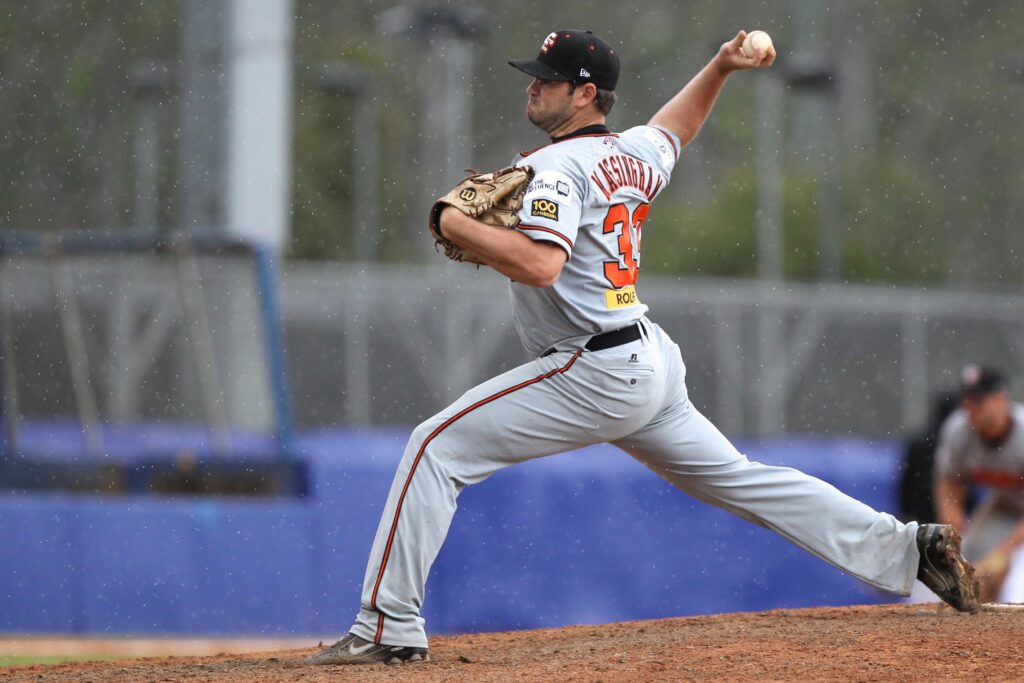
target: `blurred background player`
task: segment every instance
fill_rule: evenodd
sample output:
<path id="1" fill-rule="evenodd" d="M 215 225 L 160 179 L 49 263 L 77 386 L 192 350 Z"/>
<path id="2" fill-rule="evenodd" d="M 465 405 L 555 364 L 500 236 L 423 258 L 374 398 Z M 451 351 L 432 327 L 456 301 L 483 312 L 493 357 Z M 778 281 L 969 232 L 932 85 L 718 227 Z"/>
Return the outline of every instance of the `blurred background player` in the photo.
<path id="1" fill-rule="evenodd" d="M 981 584 L 983 601 L 1024 602 L 1024 405 L 1011 401 L 1006 378 L 994 369 L 970 363 L 961 370 L 962 404 L 942 425 L 935 457 L 934 500 L 939 521 L 956 527 L 963 535 L 964 556 L 974 564 Z M 968 514 L 966 505 L 973 485 L 984 487 L 984 493 L 976 509 Z"/>

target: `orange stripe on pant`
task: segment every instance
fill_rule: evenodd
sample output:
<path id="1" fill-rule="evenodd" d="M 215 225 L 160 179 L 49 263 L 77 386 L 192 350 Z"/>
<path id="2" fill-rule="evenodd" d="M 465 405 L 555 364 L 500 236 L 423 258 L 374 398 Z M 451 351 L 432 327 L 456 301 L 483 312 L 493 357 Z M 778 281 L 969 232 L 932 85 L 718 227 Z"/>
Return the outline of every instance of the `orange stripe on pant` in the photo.
<path id="1" fill-rule="evenodd" d="M 581 349 L 573 354 L 572 358 L 563 366 L 552 370 L 481 400 L 466 408 L 447 420 L 429 435 L 420 447 L 412 464 L 401 494 L 398 500 L 393 521 L 383 555 L 379 571 L 372 594 L 370 605 L 372 609 L 377 609 L 376 602 L 378 593 L 389 558 L 403 504 L 414 474 L 428 444 L 445 429 L 458 420 L 472 411 L 509 394 L 569 370 L 582 353 Z M 384 623 L 384 615 L 381 611 L 378 617 L 378 625 L 375 637 L 375 643 L 380 644 Z"/>

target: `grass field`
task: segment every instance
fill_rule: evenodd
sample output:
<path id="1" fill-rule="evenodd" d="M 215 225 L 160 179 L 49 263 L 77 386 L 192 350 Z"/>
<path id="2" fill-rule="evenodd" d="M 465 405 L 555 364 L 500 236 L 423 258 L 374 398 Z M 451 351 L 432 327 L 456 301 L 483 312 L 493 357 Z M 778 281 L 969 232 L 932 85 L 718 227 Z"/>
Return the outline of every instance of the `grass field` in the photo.
<path id="1" fill-rule="evenodd" d="M 123 656 L 101 655 L 59 656 L 7 655 L 0 655 L 0 667 L 40 664 L 57 664 L 71 662 L 98 661 L 110 661 L 133 658 L 130 656 Z"/>
<path id="2" fill-rule="evenodd" d="M 99 662 L 173 656 L 181 657 L 210 656 L 220 654 L 247 653 L 314 647 L 318 642 L 332 640 L 328 637 L 282 638 L 166 637 L 162 638 L 144 637 L 83 637 L 79 638 L 62 636 L 0 634 L 0 668 L 19 666 L 59 664 L 78 662 Z"/>

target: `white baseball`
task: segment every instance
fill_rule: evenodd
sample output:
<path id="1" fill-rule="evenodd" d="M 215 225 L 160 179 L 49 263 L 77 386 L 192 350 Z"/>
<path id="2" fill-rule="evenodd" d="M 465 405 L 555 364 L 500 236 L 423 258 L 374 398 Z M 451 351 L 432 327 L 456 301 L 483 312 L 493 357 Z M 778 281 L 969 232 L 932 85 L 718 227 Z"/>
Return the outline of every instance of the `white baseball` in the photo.
<path id="1" fill-rule="evenodd" d="M 749 58 L 754 57 L 757 51 L 764 55 L 773 44 L 771 37 L 765 32 L 758 29 L 747 34 L 742 44 L 741 48 L 744 55 Z"/>

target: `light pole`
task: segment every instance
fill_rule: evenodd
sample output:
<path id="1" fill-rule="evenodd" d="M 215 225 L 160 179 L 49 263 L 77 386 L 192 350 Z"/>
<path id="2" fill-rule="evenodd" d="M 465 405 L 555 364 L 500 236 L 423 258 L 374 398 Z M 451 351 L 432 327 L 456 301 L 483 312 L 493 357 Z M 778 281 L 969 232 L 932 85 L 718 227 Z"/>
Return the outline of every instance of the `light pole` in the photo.
<path id="1" fill-rule="evenodd" d="M 173 90 L 175 77 L 172 67 L 167 62 L 153 61 L 138 64 L 132 71 L 131 80 L 134 95 L 139 104 L 137 126 L 134 132 L 133 148 L 134 164 L 134 188 L 133 221 L 136 230 L 153 230 L 157 228 L 159 218 L 160 132 L 160 113 L 165 96 Z"/>
<path id="2" fill-rule="evenodd" d="M 767 74 L 756 81 L 755 92 L 758 119 L 756 133 L 757 154 L 756 225 L 758 256 L 758 274 L 760 279 L 767 282 L 776 282 L 784 279 L 784 265 L 783 254 L 784 152 L 785 138 L 783 129 L 784 113 L 784 95 L 783 82 L 778 78 Z"/>
<path id="3" fill-rule="evenodd" d="M 819 177 L 820 187 L 818 198 L 821 212 L 818 235 L 818 276 L 820 280 L 833 281 L 838 279 L 841 269 L 842 199 L 840 185 L 840 167 L 838 133 L 829 127 L 836 121 L 834 96 L 838 81 L 835 71 L 828 65 L 809 60 L 790 63 L 785 73 L 787 85 L 796 95 L 813 96 L 818 114 L 817 120 L 813 120 L 811 144 L 818 147 L 816 170 Z"/>
<path id="4" fill-rule="evenodd" d="M 351 207 L 352 253 L 358 261 L 376 261 L 378 256 L 379 234 L 379 131 L 374 83 L 370 74 L 360 67 L 344 62 L 332 62 L 323 66 L 316 87 L 324 92 L 352 96 L 354 103 L 354 109 L 352 137 L 354 152 L 351 161 L 350 175 L 353 183 Z"/>
<path id="5" fill-rule="evenodd" d="M 762 301 L 757 315 L 758 359 L 760 368 L 759 395 L 757 406 L 757 433 L 761 435 L 781 434 L 785 432 L 785 417 L 789 385 L 787 343 L 783 329 L 785 309 L 778 303 L 778 287 L 784 279 L 784 185 L 786 150 L 785 122 L 786 90 L 803 94 L 832 94 L 836 80 L 833 70 L 817 63 L 797 61 L 780 65 L 781 78 L 767 74 L 758 80 L 755 93 L 758 111 L 757 140 L 757 201 L 756 220 L 758 255 L 758 275 L 762 285 Z M 825 134 L 820 122 L 812 139 L 821 146 L 825 162 L 820 165 L 822 184 L 819 198 L 822 214 L 819 230 L 818 274 L 820 279 L 833 280 L 838 276 L 840 263 L 841 199 L 837 177 L 834 136 Z"/>
<path id="6" fill-rule="evenodd" d="M 431 180 L 433 191 L 424 193 L 418 206 L 417 216 L 425 216 L 439 188 L 449 188 L 461 179 L 470 165 L 473 127 L 470 89 L 477 44 L 487 34 L 487 16 L 480 8 L 440 5 L 414 8 L 403 4 L 382 14 L 378 22 L 378 29 L 386 35 L 406 35 L 414 37 L 426 46 L 427 54 L 422 61 L 421 82 L 424 88 L 422 95 L 424 119 L 422 157 L 420 167 Z M 432 242 L 420 238 L 422 221 L 414 221 L 415 243 L 421 244 L 425 253 L 433 250 Z"/>

